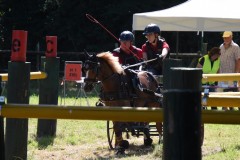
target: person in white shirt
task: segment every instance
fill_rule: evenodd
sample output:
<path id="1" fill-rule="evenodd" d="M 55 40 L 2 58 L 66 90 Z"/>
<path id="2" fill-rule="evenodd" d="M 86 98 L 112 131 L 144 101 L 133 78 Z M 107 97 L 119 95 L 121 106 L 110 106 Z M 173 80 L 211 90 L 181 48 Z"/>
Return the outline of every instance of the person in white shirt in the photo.
<path id="1" fill-rule="evenodd" d="M 230 31 L 225 31 L 223 34 L 223 41 L 224 41 L 220 46 L 221 53 L 220 60 L 220 68 L 219 73 L 240 73 L 240 50 L 238 44 L 236 44 L 233 40 L 233 33 Z M 237 81 L 225 81 L 223 82 L 219 82 L 219 86 L 226 87 L 230 87 L 222 91 L 238 91 L 237 85 Z"/>

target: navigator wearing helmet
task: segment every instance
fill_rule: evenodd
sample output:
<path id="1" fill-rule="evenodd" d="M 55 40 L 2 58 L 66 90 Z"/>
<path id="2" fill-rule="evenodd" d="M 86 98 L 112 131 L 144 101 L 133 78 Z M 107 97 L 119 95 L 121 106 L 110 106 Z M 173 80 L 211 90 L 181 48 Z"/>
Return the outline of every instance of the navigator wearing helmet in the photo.
<path id="1" fill-rule="evenodd" d="M 142 51 L 141 49 L 136 47 L 132 45 L 133 39 L 134 41 L 134 36 L 132 32 L 128 31 L 123 31 L 120 35 L 119 39 L 120 43 L 120 47 L 113 50 L 113 52 L 112 52 L 114 56 L 119 57 L 119 63 L 123 65 L 130 65 L 138 63 L 142 57 Z"/>
<path id="2" fill-rule="evenodd" d="M 169 56 L 169 46 L 165 40 L 164 38 L 160 37 L 160 29 L 158 25 L 154 24 L 150 24 L 146 26 L 144 31 L 143 34 L 147 39 L 147 41 L 142 45 L 143 57 L 144 60 L 149 60 L 153 59 L 158 58 L 157 60 L 147 63 L 147 70 L 155 75 L 162 75 L 162 60 Z"/>

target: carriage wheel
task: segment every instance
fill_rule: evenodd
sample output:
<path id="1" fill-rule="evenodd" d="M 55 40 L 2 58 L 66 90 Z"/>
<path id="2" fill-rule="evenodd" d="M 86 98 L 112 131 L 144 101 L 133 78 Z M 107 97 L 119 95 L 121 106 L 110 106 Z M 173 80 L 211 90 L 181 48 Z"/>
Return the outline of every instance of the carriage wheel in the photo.
<path id="1" fill-rule="evenodd" d="M 115 133 L 113 127 L 113 123 L 111 121 L 107 121 L 107 136 L 110 149 L 114 149 L 113 145 L 114 146 L 113 144 L 115 139 L 114 140 L 115 136 Z"/>

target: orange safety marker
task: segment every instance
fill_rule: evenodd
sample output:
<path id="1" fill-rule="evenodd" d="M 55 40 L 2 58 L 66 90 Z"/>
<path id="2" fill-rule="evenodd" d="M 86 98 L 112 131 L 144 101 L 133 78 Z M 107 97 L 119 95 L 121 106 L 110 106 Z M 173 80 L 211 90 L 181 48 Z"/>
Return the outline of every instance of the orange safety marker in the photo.
<path id="1" fill-rule="evenodd" d="M 26 62 L 26 56 L 27 40 L 27 31 L 21 30 L 13 30 L 12 33 L 12 39 L 11 56 L 11 61 L 14 62 Z"/>
<path id="2" fill-rule="evenodd" d="M 45 53 L 46 57 L 57 57 L 57 36 L 46 36 L 46 47 L 47 45 L 46 51 Z"/>
<path id="3" fill-rule="evenodd" d="M 68 81 L 77 81 L 82 79 L 81 68 L 82 70 L 82 64 L 80 63 L 66 63 L 65 66 L 65 80 Z"/>

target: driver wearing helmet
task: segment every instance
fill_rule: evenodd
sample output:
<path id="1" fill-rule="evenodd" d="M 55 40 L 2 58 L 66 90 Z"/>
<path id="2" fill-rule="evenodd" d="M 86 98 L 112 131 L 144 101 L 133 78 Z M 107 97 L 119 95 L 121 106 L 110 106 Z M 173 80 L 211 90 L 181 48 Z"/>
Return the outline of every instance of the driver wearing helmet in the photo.
<path id="1" fill-rule="evenodd" d="M 142 45 L 143 57 L 144 60 L 149 60 L 153 59 L 158 58 L 157 60 L 147 63 L 147 70 L 155 75 L 162 75 L 162 60 L 169 56 L 169 46 L 165 40 L 164 38 L 160 37 L 160 29 L 158 25 L 154 24 L 150 24 L 146 26 L 144 31 L 143 34 L 147 39 L 147 41 Z"/>
<path id="2" fill-rule="evenodd" d="M 134 36 L 132 32 L 128 31 L 123 31 L 120 35 L 119 39 L 120 43 L 120 47 L 113 50 L 113 52 L 112 52 L 114 56 L 119 57 L 119 63 L 123 65 L 130 65 L 138 63 L 143 57 L 142 55 L 142 51 L 141 49 L 136 47 L 132 45 L 133 39 L 134 41 Z"/>

